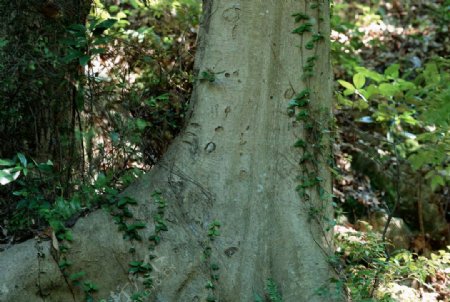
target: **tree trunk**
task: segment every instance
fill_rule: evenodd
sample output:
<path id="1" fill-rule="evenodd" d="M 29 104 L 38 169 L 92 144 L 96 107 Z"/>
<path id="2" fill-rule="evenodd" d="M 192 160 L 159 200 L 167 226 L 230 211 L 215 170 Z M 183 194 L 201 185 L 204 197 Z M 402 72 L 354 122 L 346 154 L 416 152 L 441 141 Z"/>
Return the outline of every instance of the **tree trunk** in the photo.
<path id="1" fill-rule="evenodd" d="M 284 1 L 237 0 L 233 1 L 204 1 L 204 12 L 196 63 L 199 74 L 192 100 L 192 114 L 185 129 L 155 168 L 127 190 L 126 194 L 140 202 L 133 209 L 134 219 L 147 222 L 150 226 L 141 232 L 143 242 L 123 240 L 109 213 L 99 211 L 79 220 L 74 229 L 74 238 L 67 256 L 73 263 L 70 272 L 83 271 L 99 288 L 96 297 L 126 302 L 131 294 L 142 288 L 142 275 L 128 275 L 128 263 L 133 260 L 151 264 L 153 285 L 146 299 L 152 301 L 257 301 L 265 295 L 268 278 L 277 284 L 284 301 L 332 301 L 341 297 L 317 296 L 317 289 L 327 288 L 333 273 L 325 257 L 330 248 L 322 221 L 330 214 L 330 203 L 320 198 L 314 187 L 300 197 L 296 190 L 302 170 L 299 160 L 302 152 L 292 145 L 307 133 L 303 123 L 294 121 L 287 113 L 288 101 L 307 86 L 311 89 L 311 107 L 317 109 L 326 108 L 326 114 L 310 118 L 327 118 L 331 104 L 331 74 L 329 62 L 329 45 L 327 39 L 319 43 L 315 49 L 308 50 L 303 46 L 312 34 L 294 35 L 291 31 L 297 27 L 291 14 L 303 12 L 317 19 L 313 30 L 322 32 L 326 38 L 329 32 L 328 2 L 320 2 L 322 19 L 318 17 L 317 9 L 311 9 L 309 1 L 288 0 Z M 0 301 L 38 301 L 40 295 L 46 301 L 81 301 L 82 292 L 64 281 L 54 259 L 50 242 L 29 241 L 4 251 L 1 256 Z M 167 204 L 163 215 L 168 231 L 156 232 L 162 239 L 156 247 L 149 249 L 148 236 L 154 234 L 157 195 L 151 195 L 157 189 Z M 304 83 L 301 79 L 307 57 L 314 54 L 318 56 L 313 77 Z M 323 188 L 331 190 L 330 177 L 322 161 L 319 170 Z M 312 218 L 314 210 L 321 213 Z M 39 258 L 36 249 L 42 249 Z"/>

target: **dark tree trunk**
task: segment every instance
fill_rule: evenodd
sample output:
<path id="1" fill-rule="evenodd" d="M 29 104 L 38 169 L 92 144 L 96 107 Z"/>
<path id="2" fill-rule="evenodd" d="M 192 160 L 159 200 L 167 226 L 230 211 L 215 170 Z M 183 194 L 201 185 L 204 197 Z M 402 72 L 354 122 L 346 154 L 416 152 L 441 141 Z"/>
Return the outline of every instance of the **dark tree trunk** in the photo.
<path id="1" fill-rule="evenodd" d="M 20 0 L 14 1 L 0 0 L 0 46 L 0 75 L 0 145 L 0 157 L 5 158 L 11 157 L 18 152 L 23 152 L 39 161 L 51 159 L 59 172 L 66 171 L 69 176 L 71 166 L 76 162 L 76 147 L 74 133 L 76 110 L 75 103 L 76 89 L 74 84 L 80 71 L 76 64 L 64 64 L 61 59 L 67 52 L 67 48 L 61 41 L 66 37 L 67 25 L 78 23 L 84 24 L 90 9 L 91 0 L 42 0 L 36 1 Z"/>

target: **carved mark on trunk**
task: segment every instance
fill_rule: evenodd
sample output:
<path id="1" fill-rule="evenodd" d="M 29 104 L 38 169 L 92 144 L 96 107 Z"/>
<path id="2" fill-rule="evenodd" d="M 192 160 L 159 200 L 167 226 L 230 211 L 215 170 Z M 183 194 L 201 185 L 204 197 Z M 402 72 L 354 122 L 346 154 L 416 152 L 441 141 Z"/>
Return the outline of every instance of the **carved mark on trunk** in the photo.
<path id="1" fill-rule="evenodd" d="M 225 21 L 229 22 L 234 23 L 238 21 L 240 17 L 240 8 L 236 6 L 238 5 L 233 5 L 233 6 L 223 11 L 222 16 L 223 17 Z"/>
<path id="2" fill-rule="evenodd" d="M 231 247 L 227 248 L 224 252 L 227 257 L 231 257 L 232 256 L 238 251 L 238 248 L 233 246 L 234 247 Z"/>
<path id="3" fill-rule="evenodd" d="M 190 145 L 189 151 L 192 157 L 194 157 L 198 154 L 199 146 L 199 142 L 198 138 L 196 134 L 192 132 L 186 132 L 186 140 L 185 138 L 182 142 L 187 144 Z M 190 137 L 187 136 L 189 135 Z"/>
<path id="4" fill-rule="evenodd" d="M 210 153 L 214 151 L 216 148 L 216 147 L 215 143 L 211 142 L 210 142 L 204 147 L 206 148 L 204 148 L 206 152 Z"/>
<path id="5" fill-rule="evenodd" d="M 195 279 L 196 271 L 194 270 L 190 270 L 186 277 L 183 281 L 179 286 L 176 291 L 176 292 L 178 295 L 182 293 L 182 292 L 191 281 Z"/>

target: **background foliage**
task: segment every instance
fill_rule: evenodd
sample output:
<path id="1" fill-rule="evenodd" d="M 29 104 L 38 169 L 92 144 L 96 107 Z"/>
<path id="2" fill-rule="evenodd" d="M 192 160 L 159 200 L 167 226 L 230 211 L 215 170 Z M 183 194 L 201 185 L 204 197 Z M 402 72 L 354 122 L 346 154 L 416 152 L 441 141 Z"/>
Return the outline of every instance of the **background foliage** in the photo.
<path id="1" fill-rule="evenodd" d="M 197 1 L 153 1 L 149 3 L 138 1 L 96 1 L 84 24 L 64 19 L 62 6 L 58 15 L 49 21 L 48 16 L 38 13 L 53 35 L 55 47 L 51 48 L 39 32 L 37 38 L 44 40 L 31 48 L 37 53 L 22 55 L 9 47 L 18 47 L 27 53 L 30 48 L 19 35 L 17 45 L 8 40 L 2 40 L 2 51 L 8 56 L 2 62 L 12 64 L 2 69 L 2 91 L 0 120 L 3 127 L 1 157 L 5 158 L 0 172 L 1 186 L 1 213 L 4 243 L 19 242 L 46 228 L 54 213 L 59 223 L 98 206 L 106 191 L 120 189 L 133 178 L 150 168 L 159 158 L 182 126 L 192 85 L 192 73 L 196 34 L 201 4 Z M 44 81 L 60 87 L 64 84 L 67 89 L 59 91 L 47 86 Z M 21 77 L 27 77 L 28 88 L 20 87 Z M 11 68 L 26 69 L 27 73 L 12 73 Z M 48 124 L 48 115 L 56 116 L 54 124 Z M 56 134 L 65 135 L 59 141 L 53 139 Z M 67 100 L 55 99 L 60 94 L 67 96 Z M 23 58 L 37 58 L 30 63 Z M 65 151 L 55 154 L 52 149 Z M 52 146 L 50 151 L 42 146 Z M 30 40 L 37 37 L 30 33 Z M 32 64 L 37 71 L 29 69 Z"/>

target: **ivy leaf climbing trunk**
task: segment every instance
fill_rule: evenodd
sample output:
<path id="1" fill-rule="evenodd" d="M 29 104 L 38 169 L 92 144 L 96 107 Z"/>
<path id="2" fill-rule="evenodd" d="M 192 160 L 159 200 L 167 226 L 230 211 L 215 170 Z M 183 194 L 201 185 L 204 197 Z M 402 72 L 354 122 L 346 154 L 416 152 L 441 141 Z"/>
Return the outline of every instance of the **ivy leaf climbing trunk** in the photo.
<path id="1" fill-rule="evenodd" d="M 116 218 L 126 230 L 125 236 L 137 228 L 143 241 L 125 241 L 108 213 L 99 211 L 79 220 L 74 229 L 74 239 L 64 257 L 71 261 L 69 273 L 84 272 L 80 288 L 64 277 L 55 263 L 50 242 L 29 241 L 7 250 L 1 254 L 0 298 L 6 301 L 36 301 L 39 295 L 45 297 L 45 301 L 80 301 L 84 294 L 92 294 L 97 298 L 123 302 L 139 296 L 144 301 L 267 301 L 330 301 L 342 299 L 327 292 L 333 272 L 327 261 L 327 255 L 330 250 L 327 228 L 331 212 L 327 194 L 332 190 L 327 166 L 327 128 L 331 102 L 331 76 L 329 54 L 329 3 L 325 1 L 297 1 L 228 0 L 224 1 L 205 1 L 196 62 L 197 81 L 192 99 L 191 115 L 184 130 L 155 168 L 126 191 L 126 195 L 135 199 L 139 204 L 129 207 L 134 218 L 124 218 L 116 213 Z M 82 286 L 88 279 L 99 287 L 95 294 Z M 304 18 L 291 16 L 302 13 Z M 142 221 L 148 226 L 141 230 Z M 316 295 L 321 290 L 326 296 Z"/>

